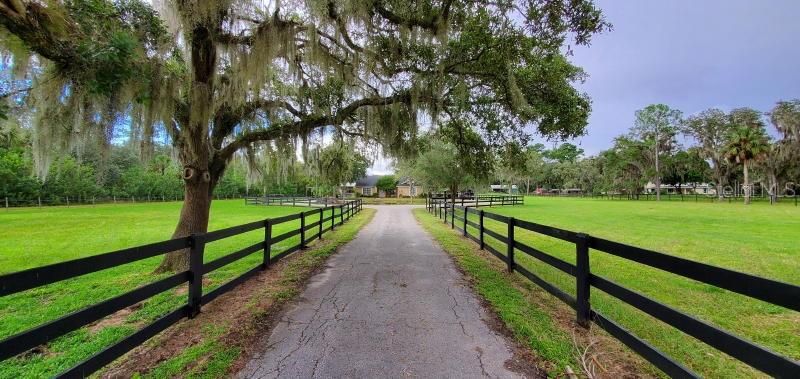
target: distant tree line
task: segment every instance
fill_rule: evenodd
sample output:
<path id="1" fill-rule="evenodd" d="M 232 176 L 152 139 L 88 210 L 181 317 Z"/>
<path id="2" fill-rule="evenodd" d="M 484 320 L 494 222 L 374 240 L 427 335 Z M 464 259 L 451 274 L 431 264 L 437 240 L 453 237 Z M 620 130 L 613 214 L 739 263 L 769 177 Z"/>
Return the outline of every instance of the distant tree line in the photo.
<path id="1" fill-rule="evenodd" d="M 156 152 L 149 161 L 141 161 L 135 146 L 115 145 L 111 147 L 108 159 L 102 164 L 98 151 L 91 146 L 55 160 L 43 180 L 34 175 L 32 152 L 29 139 L 24 130 L 9 128 L 0 131 L 0 202 L 7 198 L 15 204 L 36 204 L 40 201 L 49 204 L 64 204 L 68 202 L 90 202 L 97 200 L 119 199 L 129 201 L 183 199 L 184 191 L 180 166 L 172 156 L 171 148 L 164 146 L 156 146 Z M 233 166 L 226 176 L 222 178 L 215 192 L 216 196 L 224 198 L 245 195 L 248 191 L 246 180 L 246 167 L 240 162 Z M 296 186 L 276 181 L 271 185 L 265 181 L 258 189 L 250 188 L 260 193 L 265 190 L 281 192 L 286 191 L 296 192 Z"/>
<path id="2" fill-rule="evenodd" d="M 93 145 L 76 148 L 71 154 L 55 159 L 45 178 L 41 179 L 34 174 L 31 140 L 25 129 L 7 123 L 0 131 L 0 202 L 7 198 L 15 205 L 34 205 L 41 201 L 48 204 L 63 204 L 115 199 L 129 201 L 182 199 L 184 195 L 184 181 L 181 177 L 182 166 L 174 156 L 173 147 L 165 145 L 155 145 L 152 158 L 143 162 L 135 144 L 125 143 L 110 146 L 107 159 L 101 159 L 99 149 Z M 296 145 L 264 147 L 249 151 L 253 156 L 249 158 L 241 154 L 235 156 L 215 189 L 215 198 L 227 198 L 248 195 L 282 194 L 287 195 L 335 195 L 340 183 L 353 182 L 364 175 L 371 163 L 352 142 L 340 141 L 324 146 L 315 146 L 306 163 L 296 159 Z"/>
<path id="3" fill-rule="evenodd" d="M 709 109 L 687 117 L 680 111 L 663 104 L 653 104 L 636 112 L 634 124 L 627 133 L 614 138 L 612 147 L 593 156 L 585 156 L 583 148 L 565 142 L 548 149 L 544 144 L 494 141 L 458 125 L 444 124 L 420 137 L 417 144 L 415 158 L 398 160 L 397 166 L 401 174 L 412 178 L 432 191 L 449 191 L 453 196 L 460 190 L 471 188 L 479 191 L 491 183 L 507 184 L 504 188 L 516 186 L 524 193 L 573 191 L 585 194 L 624 194 L 636 198 L 644 192 L 648 183 L 653 183 L 657 200 L 665 192 L 664 185 L 672 186 L 678 192 L 704 184 L 710 196 L 741 195 L 747 204 L 756 187 L 774 203 L 782 195 L 794 196 L 800 179 L 800 100 L 780 101 L 767 113 L 748 108 L 738 108 L 727 112 L 717 109 Z"/>
<path id="4" fill-rule="evenodd" d="M 747 203 L 756 185 L 774 201 L 783 194 L 794 195 L 794 184 L 800 180 L 800 100 L 778 102 L 773 109 L 765 113 L 749 108 L 739 108 L 727 112 L 717 109 L 709 109 L 685 118 L 681 112 L 662 104 L 654 104 L 636 112 L 635 124 L 628 133 L 615 138 L 612 147 L 594 156 L 585 157 L 583 150 L 567 142 L 549 150 L 543 144 L 533 144 L 523 148 L 508 146 L 495 160 L 495 179 L 502 182 L 517 183 L 524 191 L 578 189 L 585 193 L 616 193 L 641 194 L 648 182 L 655 184 L 657 196 L 663 192 L 662 183 L 680 188 L 701 183 L 713 184 L 716 195 L 722 197 L 738 183 L 738 188 Z M 678 141 L 681 135 L 688 143 L 686 147 Z M 768 124 L 772 132 L 776 137 L 770 135 Z"/>

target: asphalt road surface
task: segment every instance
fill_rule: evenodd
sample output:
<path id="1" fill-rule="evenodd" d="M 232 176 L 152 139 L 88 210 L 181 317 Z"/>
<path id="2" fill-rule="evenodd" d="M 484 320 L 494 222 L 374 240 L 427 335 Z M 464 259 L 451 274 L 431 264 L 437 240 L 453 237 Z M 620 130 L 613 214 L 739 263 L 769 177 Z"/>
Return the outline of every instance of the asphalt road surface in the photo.
<path id="1" fill-rule="evenodd" d="M 485 323 L 486 313 L 448 256 L 416 222 L 409 206 L 375 206 L 378 210 L 373 220 L 359 232 L 356 238 L 344 246 L 329 261 L 326 269 L 314 277 L 297 301 L 288 307 L 271 333 L 261 344 L 262 352 L 254 356 L 238 375 L 243 378 L 332 378 L 419 377 L 423 378 L 480 377 L 519 377 L 523 376 L 506 368 L 506 362 L 513 358 L 509 342 Z"/>

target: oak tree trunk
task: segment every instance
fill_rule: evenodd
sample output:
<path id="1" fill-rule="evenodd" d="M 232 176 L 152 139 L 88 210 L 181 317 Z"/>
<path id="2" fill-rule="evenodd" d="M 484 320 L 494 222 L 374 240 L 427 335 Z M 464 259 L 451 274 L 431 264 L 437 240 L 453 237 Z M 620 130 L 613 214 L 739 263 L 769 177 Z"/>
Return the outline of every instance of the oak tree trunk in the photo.
<path id="1" fill-rule="evenodd" d="M 195 234 L 203 233 L 207 232 L 208 227 L 211 199 L 211 194 L 209 190 L 209 183 L 203 180 L 203 175 L 195 175 L 195 177 L 189 180 L 185 180 L 185 187 L 184 191 L 185 195 L 178 223 L 173 233 L 172 238 L 180 238 Z M 189 269 L 189 248 L 177 251 L 168 253 L 155 272 L 180 272 Z"/>
<path id="2" fill-rule="evenodd" d="M 211 199 L 214 187 L 224 170 L 224 162 L 215 161 L 214 172 L 211 172 L 211 154 L 208 135 L 210 115 L 208 110 L 213 109 L 214 80 L 217 54 L 212 35 L 213 27 L 198 24 L 193 27 L 191 34 L 191 59 L 193 78 L 189 93 L 189 101 L 185 117 L 181 120 L 182 128 L 179 138 L 174 142 L 179 148 L 180 159 L 184 167 L 183 175 L 185 196 L 178 224 L 172 237 L 179 238 L 193 234 L 207 232 Z M 156 272 L 180 272 L 189 268 L 189 249 L 167 253 Z"/>

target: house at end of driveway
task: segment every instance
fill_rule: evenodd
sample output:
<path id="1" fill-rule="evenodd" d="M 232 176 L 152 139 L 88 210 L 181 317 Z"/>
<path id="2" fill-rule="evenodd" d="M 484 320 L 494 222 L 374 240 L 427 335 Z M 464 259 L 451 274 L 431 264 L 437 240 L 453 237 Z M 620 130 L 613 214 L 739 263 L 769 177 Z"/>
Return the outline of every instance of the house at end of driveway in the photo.
<path id="1" fill-rule="evenodd" d="M 366 196 L 374 196 L 378 195 L 377 183 L 381 175 L 369 175 L 359 178 L 355 183 L 345 183 L 342 187 L 342 192 L 345 197 Z"/>
<path id="2" fill-rule="evenodd" d="M 396 189 L 396 193 L 397 197 L 415 197 L 420 195 L 424 193 L 422 186 L 415 184 L 410 178 L 404 177 L 399 180 Z"/>
<path id="3" fill-rule="evenodd" d="M 357 196 L 372 197 L 376 196 L 381 197 L 392 196 L 401 197 L 418 196 L 424 193 L 423 188 L 408 178 L 401 178 L 398 183 L 395 189 L 388 194 L 383 191 L 378 190 L 377 185 L 378 180 L 384 175 L 370 175 L 359 178 L 355 183 L 347 183 L 341 186 L 342 192 L 345 197 L 353 197 Z"/>

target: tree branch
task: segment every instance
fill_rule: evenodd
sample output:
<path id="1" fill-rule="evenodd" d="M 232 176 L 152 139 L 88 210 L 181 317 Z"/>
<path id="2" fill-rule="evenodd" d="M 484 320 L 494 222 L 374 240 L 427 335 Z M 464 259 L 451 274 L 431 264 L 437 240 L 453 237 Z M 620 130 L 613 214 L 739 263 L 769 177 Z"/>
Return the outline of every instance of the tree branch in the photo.
<path id="1" fill-rule="evenodd" d="M 250 131 L 243 134 L 219 151 L 215 158 L 226 161 L 232 157 L 234 153 L 240 149 L 245 147 L 254 142 L 274 140 L 283 136 L 290 136 L 302 134 L 309 132 L 314 129 L 325 126 L 342 124 L 346 120 L 353 116 L 358 109 L 368 106 L 384 106 L 396 103 L 410 103 L 411 99 L 411 94 L 407 90 L 391 96 L 363 98 L 352 102 L 338 111 L 335 115 L 327 116 L 307 116 L 297 121 L 283 124 L 273 124 L 269 128 Z"/>
<path id="2" fill-rule="evenodd" d="M 453 0 L 445 0 L 440 11 L 432 14 L 425 18 L 409 18 L 403 17 L 393 12 L 385 7 L 382 1 L 376 1 L 374 8 L 379 15 L 391 23 L 408 27 L 418 27 L 432 31 L 433 33 L 437 33 L 440 27 L 442 21 L 447 21 L 448 19 Z"/>
<path id="3" fill-rule="evenodd" d="M 73 68 L 80 67 L 82 61 L 74 45 L 75 39 L 71 37 L 71 32 L 76 29 L 72 22 L 67 22 L 65 28 L 55 28 L 49 20 L 53 17 L 48 12 L 47 8 L 36 2 L 29 2 L 25 4 L 17 1 L 5 0 L 0 0 L 0 24 L 19 38 L 33 51 L 45 58 L 55 63 L 62 68 Z"/>

